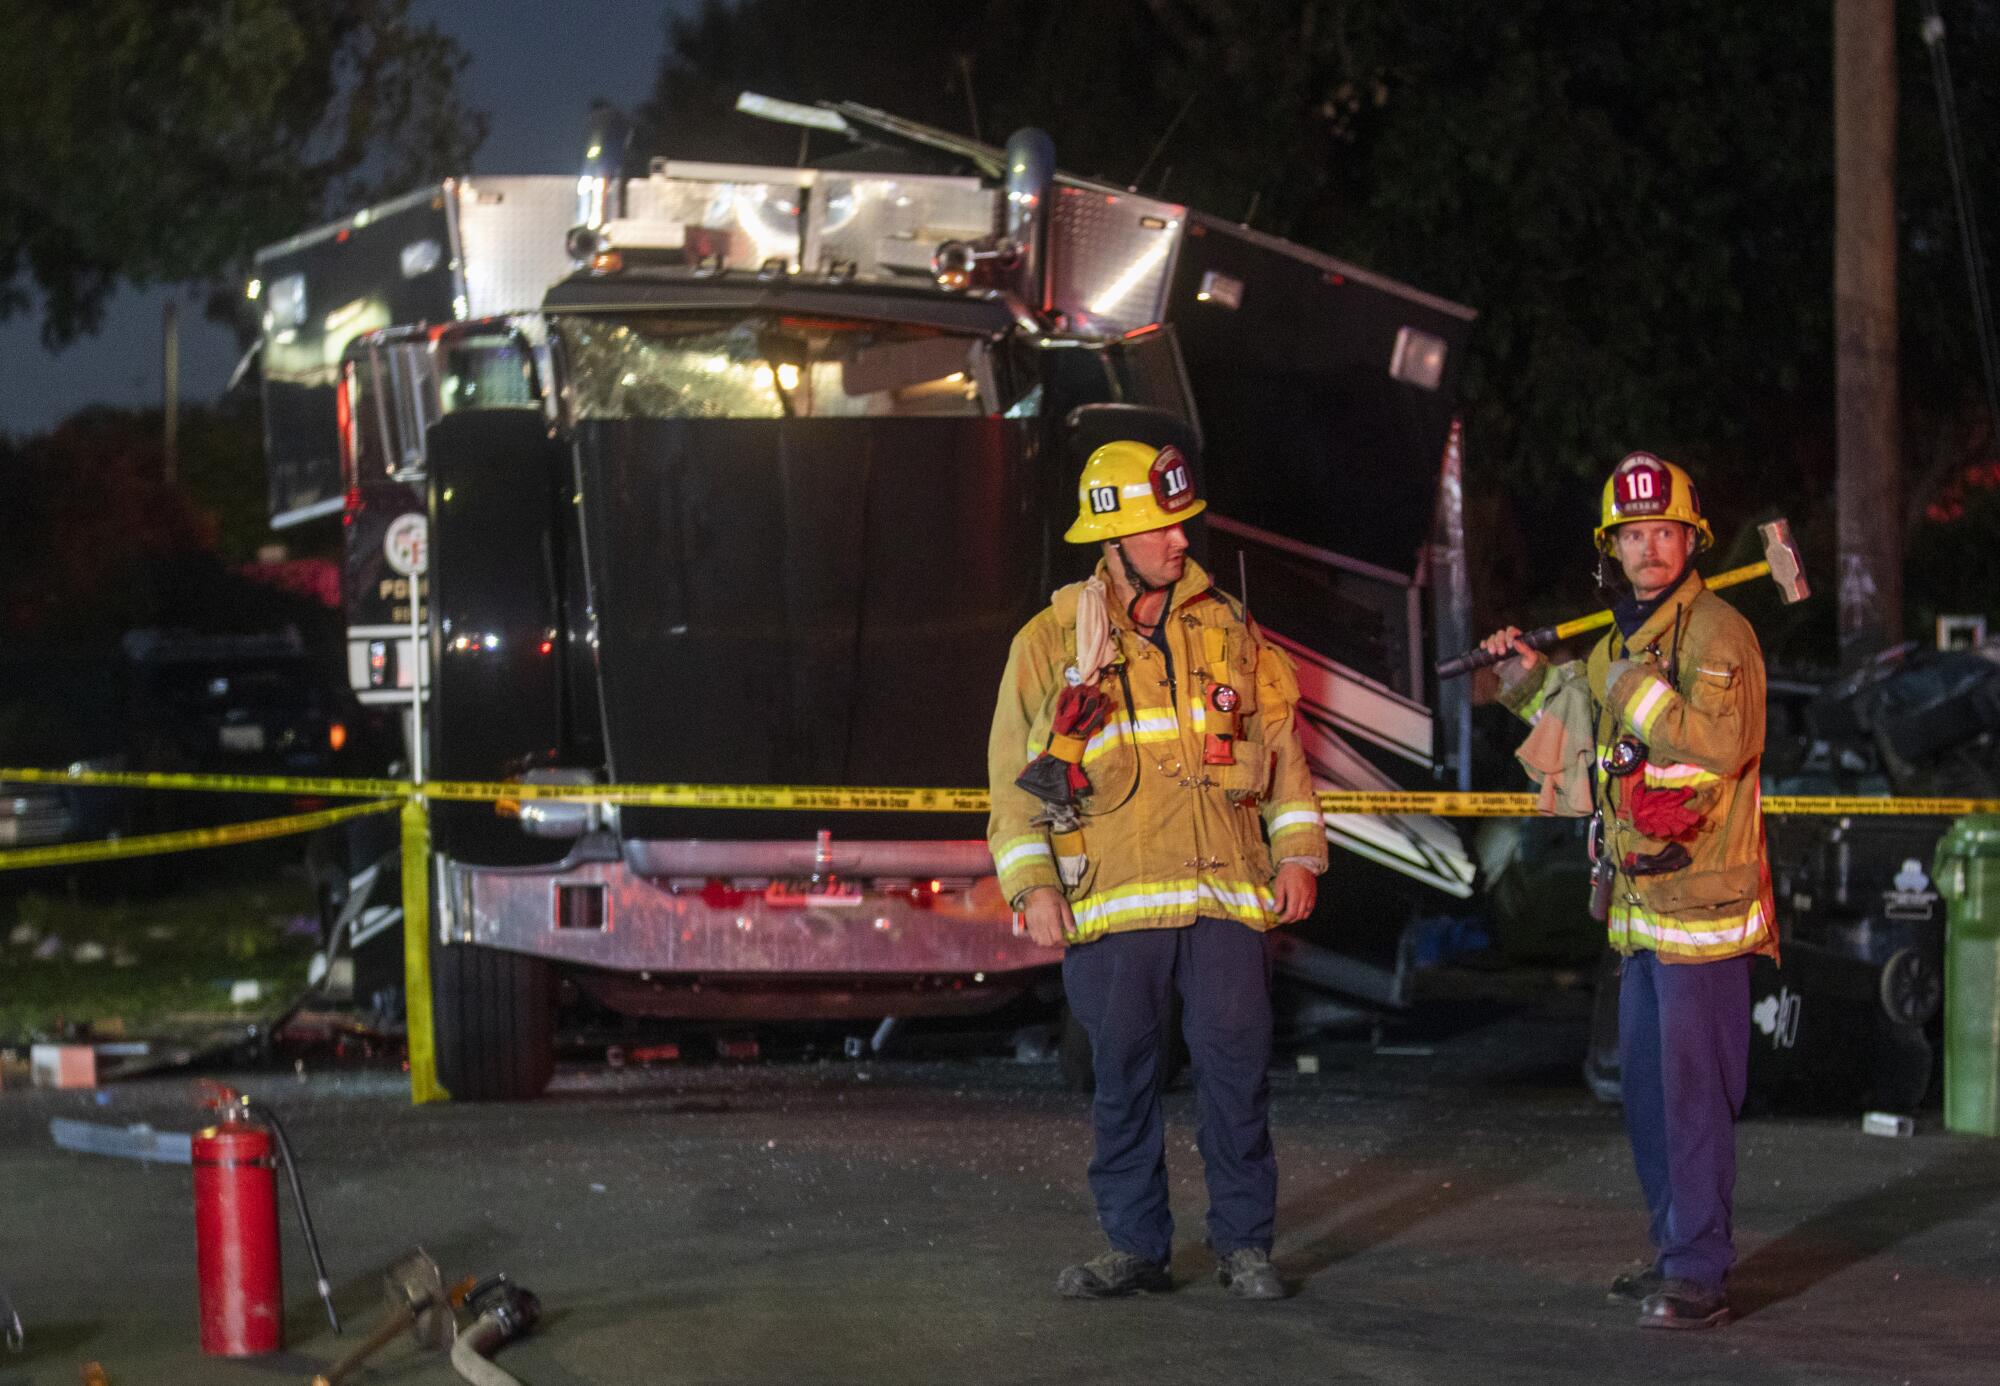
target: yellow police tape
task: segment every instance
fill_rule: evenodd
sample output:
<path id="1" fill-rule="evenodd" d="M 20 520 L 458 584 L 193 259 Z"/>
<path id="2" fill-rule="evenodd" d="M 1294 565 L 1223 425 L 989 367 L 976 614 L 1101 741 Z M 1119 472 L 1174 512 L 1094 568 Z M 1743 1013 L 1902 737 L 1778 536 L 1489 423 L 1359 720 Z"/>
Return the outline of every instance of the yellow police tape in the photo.
<path id="1" fill-rule="evenodd" d="M 408 781 L 389 779 L 325 778 L 150 772 L 126 772 L 59 769 L 0 768 L 0 785 L 9 782 L 97 787 L 115 787 L 216 792 L 244 792 L 315 796 L 388 798 L 410 795 L 413 786 Z"/>
<path id="2" fill-rule="evenodd" d="M 398 797 L 368 803 L 257 821 L 135 837 L 17 849 L 0 850 L 0 871 L 101 861 L 225 846 L 310 832 L 345 820 L 396 810 L 408 801 Z"/>
<path id="3" fill-rule="evenodd" d="M 451 1099 L 437 1072 L 430 962 L 429 896 L 430 848 L 428 813 L 422 800 L 413 796 L 403 800 L 400 814 L 405 1016 L 412 1103 L 417 1105 Z"/>
<path id="4" fill-rule="evenodd" d="M 427 799 L 486 801 L 542 799 L 583 800 L 658 807 L 833 811 L 985 813 L 990 803 L 985 790 L 830 786 L 602 785 L 571 786 L 516 783 L 436 782 L 421 785 L 391 780 L 0 768 L 0 783 L 346 797 L 377 796 L 371 802 L 253 822 L 119 840 L 0 851 L 0 872 L 215 847 L 312 831 L 350 819 L 399 809 L 401 826 L 406 1018 L 413 1103 L 450 1100 L 437 1071 L 430 971 L 429 897 L 430 849 Z M 1333 814 L 1468 817 L 1534 817 L 1536 797 L 1526 793 L 1465 793 L 1445 791 L 1328 791 L 1317 796 L 1322 811 Z M 1958 816 L 2000 812 L 2000 799 L 1774 795 L 1763 802 L 1769 814 Z"/>
<path id="5" fill-rule="evenodd" d="M 990 800 L 986 790 L 897 787 L 651 784 L 591 785 L 433 781 L 418 785 L 399 780 L 311 778 L 0 768 L 0 782 L 201 791 L 465 801 L 532 800 L 592 801 L 644 807 L 860 812 L 987 813 Z M 1516 792 L 1392 791 L 1325 791 L 1317 795 L 1322 811 L 1339 814 L 1462 817 L 1535 817 L 1535 795 Z M 1859 816 L 1864 815 L 1959 816 L 2000 813 L 2000 799 L 1873 796 L 1768 796 L 1762 801 L 1767 815 Z"/>

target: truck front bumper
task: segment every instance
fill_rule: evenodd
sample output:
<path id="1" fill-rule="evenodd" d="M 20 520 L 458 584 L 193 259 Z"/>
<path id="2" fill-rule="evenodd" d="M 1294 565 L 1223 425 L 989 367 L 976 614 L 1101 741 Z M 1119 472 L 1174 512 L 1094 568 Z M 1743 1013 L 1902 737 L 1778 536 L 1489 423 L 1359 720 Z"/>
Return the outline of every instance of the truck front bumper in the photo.
<path id="1" fill-rule="evenodd" d="M 1019 972 L 1060 962 L 1061 951 L 1034 944 L 1009 908 L 992 876 L 981 876 L 962 889 L 931 890 L 928 880 L 895 889 L 870 888 L 853 895 L 730 889 L 715 881 L 651 877 L 632 871 L 624 860 L 572 860 L 554 867 L 490 868 L 446 862 L 443 870 L 446 905 L 440 921 L 447 941 L 468 942 L 613 972 L 776 978 L 960 977 L 985 981 L 983 974 Z"/>

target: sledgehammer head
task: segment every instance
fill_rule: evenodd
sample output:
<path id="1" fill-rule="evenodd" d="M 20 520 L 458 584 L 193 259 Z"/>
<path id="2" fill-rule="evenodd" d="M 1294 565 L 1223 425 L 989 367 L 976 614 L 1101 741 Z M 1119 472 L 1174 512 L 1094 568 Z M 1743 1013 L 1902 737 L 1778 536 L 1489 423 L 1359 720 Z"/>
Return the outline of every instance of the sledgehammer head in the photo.
<path id="1" fill-rule="evenodd" d="M 1810 596 L 1810 588 L 1803 571 L 1802 562 L 1787 520 L 1781 518 L 1758 526 L 1771 577 L 1778 587 L 1784 604 L 1793 604 Z"/>

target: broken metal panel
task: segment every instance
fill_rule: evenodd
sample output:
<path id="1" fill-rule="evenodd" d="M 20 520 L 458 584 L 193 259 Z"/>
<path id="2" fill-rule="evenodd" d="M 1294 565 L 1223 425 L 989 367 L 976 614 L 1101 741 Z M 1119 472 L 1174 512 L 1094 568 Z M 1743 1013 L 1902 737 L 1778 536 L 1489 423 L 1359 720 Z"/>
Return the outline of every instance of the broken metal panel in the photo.
<path id="1" fill-rule="evenodd" d="M 1382 968 L 1309 942 L 1294 933 L 1278 931 L 1271 936 L 1271 959 L 1278 971 L 1321 988 L 1386 1007 L 1402 1008 L 1408 1005 L 1408 976 L 1405 967 Z"/>
<path id="2" fill-rule="evenodd" d="M 1428 708 L 1310 649 L 1267 629 L 1267 636 L 1290 655 L 1297 667 L 1302 711 L 1344 734 L 1379 747 L 1419 767 L 1429 768 L 1432 762 L 1432 718 Z"/>
<path id="3" fill-rule="evenodd" d="M 1477 869 L 1456 829 L 1444 820 L 1426 815 L 1374 815 L 1324 814 L 1328 842 L 1458 898 L 1471 896 Z M 1336 731 L 1311 716 L 1301 717 L 1298 726 L 1317 790 L 1393 790 L 1401 787 L 1343 741 Z"/>
<path id="4" fill-rule="evenodd" d="M 72 1151 L 161 1163 L 191 1164 L 191 1134 L 186 1132 L 157 1131 L 145 1122 L 120 1127 L 65 1118 L 52 1118 L 50 1124 L 51 1136 L 58 1147 Z"/>

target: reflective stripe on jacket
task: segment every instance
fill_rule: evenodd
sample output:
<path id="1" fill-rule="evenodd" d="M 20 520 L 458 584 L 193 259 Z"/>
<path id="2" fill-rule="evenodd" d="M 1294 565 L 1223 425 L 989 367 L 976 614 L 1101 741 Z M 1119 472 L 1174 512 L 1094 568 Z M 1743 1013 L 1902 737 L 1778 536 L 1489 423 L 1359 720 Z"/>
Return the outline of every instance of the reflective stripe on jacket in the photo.
<path id="1" fill-rule="evenodd" d="M 1514 685 L 1503 682 L 1501 702 L 1530 722 L 1558 685 L 1582 677 L 1597 707 L 1596 734 L 1600 759 L 1621 736 L 1632 735 L 1648 747 L 1643 779 L 1653 787 L 1692 789 L 1689 805 L 1702 819 L 1685 845 L 1692 859 L 1683 869 L 1649 876 L 1618 871 L 1608 924 L 1611 943 L 1621 951 L 1653 950 L 1666 962 L 1696 962 L 1778 950 L 1778 931 L 1762 821 L 1759 778 L 1765 728 L 1765 673 L 1758 642 L 1748 622 L 1692 573 L 1628 641 L 1614 629 L 1594 647 L 1585 663 L 1547 664 Z M 1621 814 L 1626 787 L 1599 771 L 1595 796 L 1604 816 L 1607 849 L 1614 864 L 1660 851 L 1666 843 L 1643 836 Z M 1628 662 L 1609 689 L 1606 678 L 1621 655 Z M 1678 683 L 1669 682 L 1667 666 L 1678 654 Z"/>
<path id="2" fill-rule="evenodd" d="M 1161 653 L 1112 602 L 1111 629 L 1124 677 L 1108 668 L 1099 683 L 1112 702 L 1107 724 L 1087 741 L 1082 761 L 1093 789 L 1082 801 L 1086 875 L 1068 895 L 1080 941 L 1127 930 L 1187 926 L 1198 916 L 1233 918 L 1260 930 L 1275 926 L 1273 858 L 1303 858 L 1323 871 L 1327 852 L 1323 821 L 1293 719 L 1299 688 L 1288 656 L 1258 636 L 1198 565 L 1189 559 L 1162 622 L 1174 669 L 1170 682 Z M 1033 823 L 1043 806 L 1014 783 L 1024 766 L 1047 746 L 1055 700 L 1073 656 L 1078 583 L 1064 588 L 1013 639 L 988 742 L 992 806 L 988 834 L 1002 892 L 1012 902 L 1034 886 L 1061 886 L 1046 829 Z M 1239 734 L 1231 765 L 1203 765 L 1208 671 L 1201 630 L 1224 630 L 1230 682 L 1239 695 Z"/>

